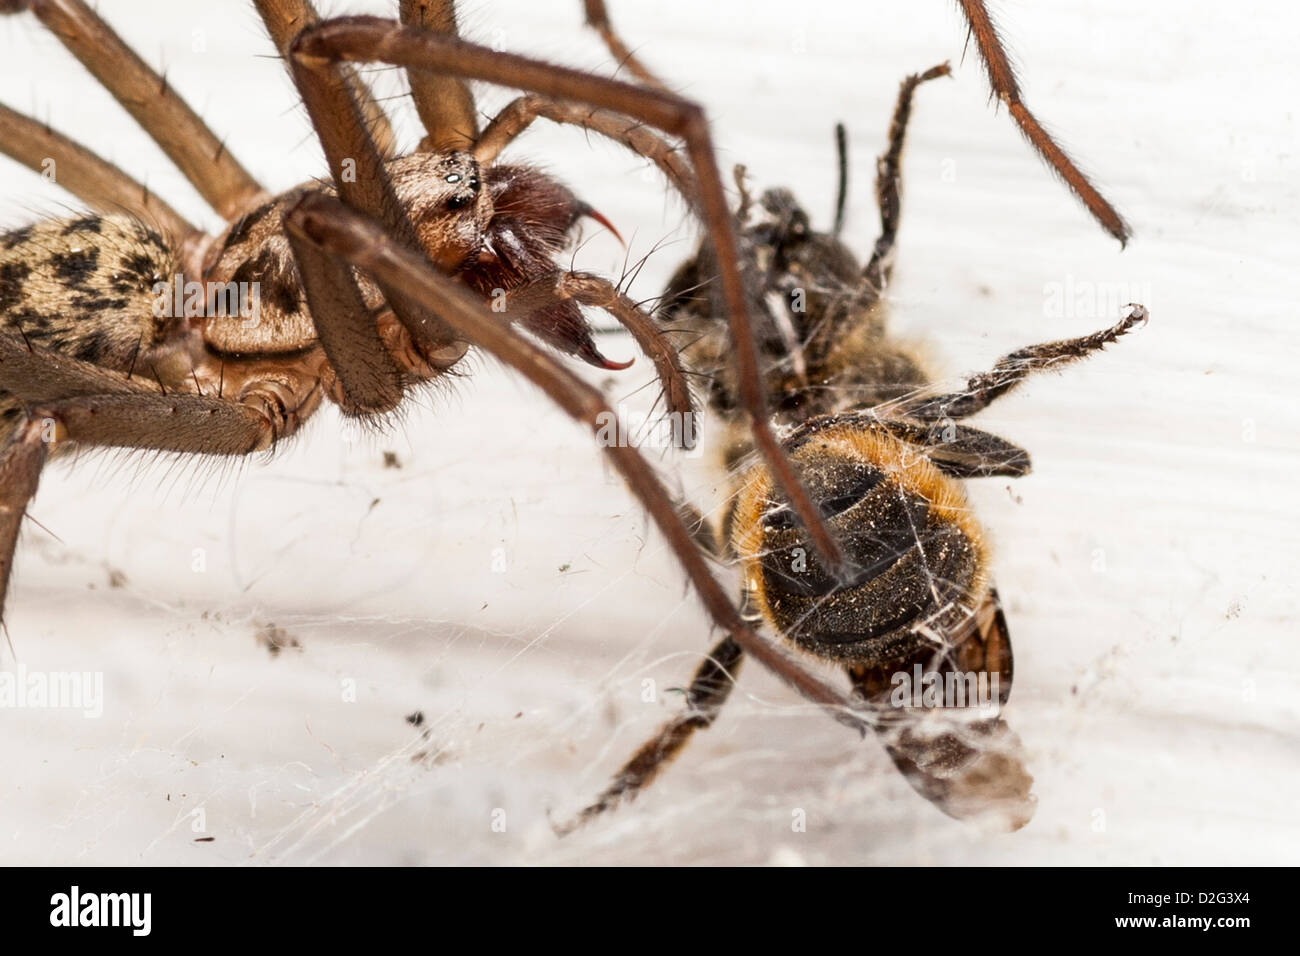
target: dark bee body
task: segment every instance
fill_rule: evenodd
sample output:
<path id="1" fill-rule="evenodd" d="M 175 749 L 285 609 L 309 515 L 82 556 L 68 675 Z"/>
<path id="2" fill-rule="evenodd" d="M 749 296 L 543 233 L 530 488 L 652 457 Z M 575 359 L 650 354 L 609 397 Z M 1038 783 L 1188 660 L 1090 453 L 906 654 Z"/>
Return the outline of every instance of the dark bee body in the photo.
<path id="1" fill-rule="evenodd" d="M 770 477 L 763 469 L 749 474 L 732 507 L 732 549 L 744 568 L 747 588 L 770 621 L 792 642 L 827 659 L 876 665 L 904 662 L 934 646 L 923 635 L 922 624 L 939 629 L 945 610 L 962 603 L 972 606 L 982 599 L 986 584 L 987 555 L 981 532 L 959 490 L 922 456 L 909 453 L 905 445 L 879 432 L 841 426 L 786 444 L 792 459 L 830 526 L 854 560 L 853 576 L 845 583 L 825 572 L 809 551 L 805 533 L 787 509 L 775 503 Z"/>
<path id="2" fill-rule="evenodd" d="M 660 317 L 679 337 L 686 363 L 707 379 L 709 406 L 725 423 L 720 455 L 732 481 L 716 538 L 721 556 L 740 565 L 746 603 L 776 632 L 802 651 L 844 666 L 887 751 L 913 787 L 947 814 L 962 819 L 978 816 L 1013 830 L 1033 816 L 1032 780 L 1019 756 L 1020 743 L 998 712 L 1009 696 L 1014 666 L 1008 627 L 989 574 L 989 547 L 961 483 L 980 476 L 1022 476 L 1030 471 L 1029 453 L 1002 438 L 959 422 L 1018 384 L 1030 372 L 1085 357 L 1146 319 L 1140 305 L 1113 328 L 1078 339 L 1032 346 L 1003 357 L 991 371 L 972 377 L 962 392 L 933 395 L 933 377 L 915 347 L 889 336 L 882 292 L 889 278 L 900 205 L 899 161 L 912 92 L 922 82 L 948 73 L 944 65 L 904 80 L 891 130 L 891 146 L 878 165 L 877 193 L 883 229 L 865 265 L 832 233 L 818 232 L 787 189 L 768 190 L 754 216 L 744 186 L 736 220 L 767 405 L 774 423 L 787 428 L 782 447 L 850 563 L 846 577 L 828 571 L 765 465 L 754 465 L 752 433 L 740 407 L 729 336 L 712 253 L 707 243 L 673 275 Z M 681 744 L 683 729 L 709 726 L 731 688 L 705 663 L 688 693 L 690 710 L 639 751 L 589 814 L 640 788 Z M 731 661 L 735 650 L 724 641 L 709 656 Z"/>
<path id="3" fill-rule="evenodd" d="M 743 201 L 739 224 L 768 402 L 775 421 L 790 429 L 782 445 L 853 566 L 847 581 L 828 572 L 764 466 L 747 466 L 753 452 L 749 429 L 739 414 L 722 306 L 709 282 L 711 252 L 706 248 L 679 269 L 670 284 L 662 320 L 681 332 L 687 363 L 708 374 L 710 406 L 727 424 L 720 454 L 733 481 L 719 536 L 725 557 L 740 564 L 746 601 L 772 628 L 799 649 L 844 665 L 858 695 L 873 711 L 881 742 L 914 788 L 946 813 L 961 818 L 996 813 L 999 825 L 1016 829 L 1032 816 L 1031 779 L 1017 755 L 1019 742 L 996 711 L 1009 697 L 1013 673 L 1011 645 L 1004 616 L 989 578 L 989 547 L 959 479 L 981 474 L 1024 474 L 1029 468 L 1028 453 L 996 437 L 938 416 L 909 417 L 906 406 L 931 385 L 931 375 L 917 349 L 889 337 L 880 286 L 889 271 L 887 262 L 863 265 L 835 235 L 817 232 L 787 190 L 772 190 L 761 197 L 763 215 L 751 221 Z M 959 712 L 942 712 L 897 701 L 898 675 L 931 674 L 935 684 L 979 689 Z"/>
<path id="4" fill-rule="evenodd" d="M 960 484 L 926 456 L 927 428 L 902 418 L 898 429 L 852 416 L 864 408 L 886 416 L 891 405 L 925 388 L 931 379 L 915 351 L 887 336 L 885 305 L 852 252 L 832 234 L 816 232 L 787 190 L 772 190 L 761 198 L 762 218 L 740 220 L 769 401 L 775 420 L 793 429 L 784 446 L 829 525 L 851 555 L 855 566 L 849 581 L 840 581 L 823 568 L 791 511 L 776 497 L 768 471 L 758 468 L 740 479 L 723 527 L 730 554 L 743 564 L 747 592 L 785 637 L 820 656 L 855 664 L 900 665 L 935 645 L 923 633 L 951 621 L 956 605 L 970 613 L 987 598 L 987 547 Z M 703 250 L 672 279 L 663 316 L 666 324 L 683 331 L 684 353 L 691 368 L 708 373 L 711 406 L 729 424 L 722 457 L 731 472 L 752 454 L 748 428 L 737 417 L 722 306 L 697 278 L 708 271 L 710 252 Z M 913 444 L 899 436 L 909 431 L 923 439 Z M 1027 471 L 1029 458 L 1021 452 L 1018 465 Z"/>
<path id="5" fill-rule="evenodd" d="M 760 202 L 766 216 L 752 222 L 747 201 L 739 212 L 740 246 L 769 407 L 775 421 L 789 426 L 848 409 L 870 407 L 901 397 L 929 383 L 932 377 L 917 353 L 885 335 L 885 311 L 878 288 L 863 279 L 863 264 L 835 235 L 813 231 L 807 216 L 787 190 L 767 190 Z M 712 252 L 707 246 L 679 268 L 668 284 L 661 314 L 670 327 L 682 330 L 683 352 L 692 368 L 707 377 L 710 407 L 731 420 L 739 407 L 729 340 L 720 319 L 727 313 L 719 291 L 708 277 L 717 275 Z M 732 467 L 750 451 L 742 428 L 735 428 L 736 445 L 727 443 L 726 465 Z"/>

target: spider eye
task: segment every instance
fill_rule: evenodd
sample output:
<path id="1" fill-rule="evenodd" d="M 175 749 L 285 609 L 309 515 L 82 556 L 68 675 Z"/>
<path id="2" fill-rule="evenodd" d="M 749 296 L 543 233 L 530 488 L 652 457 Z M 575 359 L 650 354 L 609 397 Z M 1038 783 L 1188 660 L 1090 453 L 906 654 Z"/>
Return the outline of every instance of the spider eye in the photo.
<path id="1" fill-rule="evenodd" d="M 452 184 L 458 183 L 462 178 L 461 174 L 457 173 L 450 173 L 445 178 L 445 182 Z"/>
<path id="2" fill-rule="evenodd" d="M 447 208 L 453 210 L 457 210 L 469 205 L 472 200 L 470 196 L 461 194 L 450 197 L 446 203 Z"/>

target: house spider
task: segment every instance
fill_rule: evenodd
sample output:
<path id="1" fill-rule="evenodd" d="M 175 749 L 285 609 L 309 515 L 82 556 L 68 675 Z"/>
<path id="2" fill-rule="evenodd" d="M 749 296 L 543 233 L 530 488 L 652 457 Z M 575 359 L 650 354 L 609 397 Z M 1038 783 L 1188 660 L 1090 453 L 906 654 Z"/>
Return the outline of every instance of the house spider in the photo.
<path id="1" fill-rule="evenodd" d="M 276 447 L 328 399 L 349 417 L 380 423 L 418 385 L 455 372 L 471 344 L 515 369 L 575 418 L 599 430 L 613 413 L 603 398 L 541 344 L 601 367 L 617 368 L 597 352 L 579 306 L 602 308 L 624 326 L 654 363 L 670 411 L 691 415 L 693 401 L 676 351 L 650 318 L 608 281 L 554 264 L 579 217 L 599 216 L 565 186 L 529 166 L 496 162 L 501 151 L 539 117 L 584 128 L 620 143 L 657 166 L 708 230 L 735 360 L 738 412 L 748 423 L 751 441 L 833 579 L 850 583 L 857 572 L 798 476 L 769 416 L 735 223 L 723 188 L 704 110 L 656 82 L 614 34 L 601 0 L 586 0 L 587 20 L 640 82 L 620 81 L 470 44 L 457 36 L 454 0 L 401 0 L 399 21 L 366 16 L 319 20 L 309 0 L 255 0 L 255 6 L 284 59 L 327 159 L 331 179 L 268 195 L 186 104 L 81 0 L 0 0 L 0 13 L 33 12 L 150 134 L 229 227 L 209 237 L 138 182 L 71 139 L 20 113 L 0 106 L 1 149 L 35 169 L 56 158 L 60 183 L 96 211 L 0 234 L 0 394 L 7 438 L 0 452 L 0 612 L 19 530 L 46 463 L 72 446 L 103 446 L 198 455 L 240 456 Z M 606 446 L 614 465 L 664 535 L 718 629 L 796 688 L 863 734 L 872 728 L 855 699 L 813 672 L 744 619 L 722 588 L 672 497 L 635 447 Z M 1112 234 L 1124 240 L 1127 228 L 1025 110 L 982 1 L 961 2 L 996 91 L 1031 141 Z M 352 65 L 373 61 L 406 68 L 424 135 L 415 151 L 401 156 L 386 116 Z M 526 91 L 481 128 L 467 80 L 492 82 Z M 252 316 L 229 306 L 246 286 L 253 294 Z M 200 285 L 194 314 L 188 283 Z M 185 293 L 165 294 L 173 279 Z"/>

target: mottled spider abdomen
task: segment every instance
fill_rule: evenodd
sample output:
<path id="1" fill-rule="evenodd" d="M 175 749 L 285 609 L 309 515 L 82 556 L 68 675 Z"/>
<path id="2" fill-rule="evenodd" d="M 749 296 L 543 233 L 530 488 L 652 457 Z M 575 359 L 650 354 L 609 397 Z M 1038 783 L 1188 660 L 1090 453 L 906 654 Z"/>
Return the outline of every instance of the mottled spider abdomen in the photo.
<path id="1" fill-rule="evenodd" d="M 169 318 L 159 315 L 157 285 L 170 282 L 178 268 L 176 255 L 164 237 L 132 217 L 117 215 L 86 215 L 77 218 L 45 221 L 0 234 L 0 329 L 25 339 L 28 344 L 123 372 L 153 348 L 163 344 L 169 332 Z"/>
<path id="2" fill-rule="evenodd" d="M 176 257 L 163 237 L 132 216 L 86 214 L 77 218 L 45 220 L 0 234 L 0 333 L 13 335 L 29 345 L 122 372 L 130 372 L 137 363 L 147 362 L 166 345 L 171 321 L 158 313 L 156 288 L 178 270 Z M 0 389 L 0 439 L 6 439 L 28 401 L 47 397 L 43 395 L 18 396 Z"/>
<path id="3" fill-rule="evenodd" d="M 791 510 L 777 499 L 770 474 L 760 466 L 746 477 L 731 513 L 731 543 L 744 569 L 746 589 L 781 633 L 796 644 L 829 659 L 874 665 L 908 659 L 925 646 L 924 629 L 941 634 L 952 617 L 959 617 L 981 604 L 987 585 L 985 542 L 959 483 L 944 475 L 918 450 L 879 430 L 854 424 L 819 431 L 787 452 L 827 523 L 856 566 L 851 581 L 843 587 L 826 571 Z"/>

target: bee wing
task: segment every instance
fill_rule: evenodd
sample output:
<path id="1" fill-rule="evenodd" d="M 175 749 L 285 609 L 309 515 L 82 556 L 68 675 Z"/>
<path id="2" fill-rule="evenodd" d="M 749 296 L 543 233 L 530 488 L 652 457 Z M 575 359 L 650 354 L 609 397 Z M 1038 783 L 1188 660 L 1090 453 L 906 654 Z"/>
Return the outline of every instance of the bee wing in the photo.
<path id="1" fill-rule="evenodd" d="M 990 588 L 981 604 L 949 638 L 948 646 L 938 653 L 921 655 L 886 676 L 884 669 L 850 668 L 850 677 L 877 714 L 876 730 L 884 747 L 911 786 L 944 813 L 956 819 L 977 821 L 998 829 L 1013 831 L 1025 825 L 1033 815 L 1035 800 L 1031 792 L 1033 780 L 1023 764 L 1021 743 L 999 712 L 1009 696 L 1014 667 L 1008 628 L 995 590 Z M 916 675 L 934 675 L 923 679 L 923 687 L 916 687 Z M 951 697 L 955 688 L 962 688 L 955 701 Z"/>

